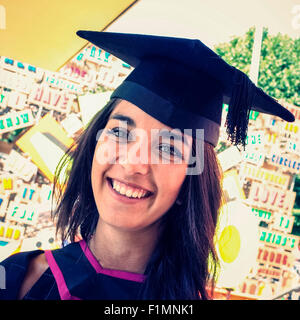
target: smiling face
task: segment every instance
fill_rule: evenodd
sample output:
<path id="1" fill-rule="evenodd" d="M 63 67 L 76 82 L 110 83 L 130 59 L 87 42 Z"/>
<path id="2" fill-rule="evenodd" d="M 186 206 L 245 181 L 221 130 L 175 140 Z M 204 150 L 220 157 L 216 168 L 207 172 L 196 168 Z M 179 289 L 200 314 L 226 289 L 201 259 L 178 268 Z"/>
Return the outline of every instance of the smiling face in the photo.
<path id="1" fill-rule="evenodd" d="M 117 228 L 134 231 L 146 228 L 154 223 L 168 211 L 175 202 L 186 175 L 188 157 L 192 143 L 192 138 L 177 132 L 172 131 L 171 138 L 167 135 L 172 129 L 147 114 L 136 106 L 122 99 L 112 112 L 106 126 L 100 136 L 94 154 L 91 175 L 92 188 L 95 201 L 100 217 L 101 222 Z"/>

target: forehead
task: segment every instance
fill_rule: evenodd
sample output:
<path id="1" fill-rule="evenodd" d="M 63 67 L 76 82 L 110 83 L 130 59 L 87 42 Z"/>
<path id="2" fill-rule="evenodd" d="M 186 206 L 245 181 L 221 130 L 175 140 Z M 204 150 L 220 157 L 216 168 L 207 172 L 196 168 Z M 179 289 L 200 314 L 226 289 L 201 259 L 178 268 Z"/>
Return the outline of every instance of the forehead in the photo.
<path id="1" fill-rule="evenodd" d="M 134 104 L 128 101 L 122 99 L 121 98 L 111 114 L 111 119 L 113 115 L 118 114 L 130 117 L 135 123 L 137 127 L 147 125 L 147 127 L 151 127 L 159 129 L 164 128 L 169 130 L 173 130 L 172 129 L 150 115 L 145 112 L 137 106 Z"/>

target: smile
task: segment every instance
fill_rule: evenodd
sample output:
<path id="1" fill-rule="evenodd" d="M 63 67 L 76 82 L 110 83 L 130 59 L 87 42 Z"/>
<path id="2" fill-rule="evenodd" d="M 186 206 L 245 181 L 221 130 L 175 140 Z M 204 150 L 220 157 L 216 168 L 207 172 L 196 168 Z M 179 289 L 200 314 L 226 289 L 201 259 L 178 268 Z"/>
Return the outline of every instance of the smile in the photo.
<path id="1" fill-rule="evenodd" d="M 111 178 L 107 178 L 109 184 L 115 193 L 126 198 L 136 200 L 143 199 L 147 198 L 153 194 L 149 191 L 144 189 L 130 186 L 117 180 Z"/>

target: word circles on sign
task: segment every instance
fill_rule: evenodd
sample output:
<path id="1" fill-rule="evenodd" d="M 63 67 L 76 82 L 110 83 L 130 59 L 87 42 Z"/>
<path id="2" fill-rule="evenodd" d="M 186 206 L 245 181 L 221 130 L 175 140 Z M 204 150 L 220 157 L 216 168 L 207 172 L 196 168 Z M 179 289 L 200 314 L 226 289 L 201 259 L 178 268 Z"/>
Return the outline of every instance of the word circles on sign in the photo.
<path id="1" fill-rule="evenodd" d="M 21 239 L 24 233 L 24 227 L 12 225 L 8 223 L 6 223 L 0 222 L 0 241 L 8 241 L 15 240 L 17 241 Z"/>
<path id="2" fill-rule="evenodd" d="M 19 223 L 32 225 L 36 224 L 39 212 L 38 207 L 38 206 L 29 205 L 13 202 L 8 206 L 7 212 L 6 219 L 10 221 L 14 221 Z"/>
<path id="3" fill-rule="evenodd" d="M 272 154 L 270 158 L 270 164 L 274 165 L 283 169 L 283 170 L 287 170 L 294 173 L 299 174 L 300 172 L 300 161 L 296 159 L 291 158 L 290 156 L 282 155 Z"/>

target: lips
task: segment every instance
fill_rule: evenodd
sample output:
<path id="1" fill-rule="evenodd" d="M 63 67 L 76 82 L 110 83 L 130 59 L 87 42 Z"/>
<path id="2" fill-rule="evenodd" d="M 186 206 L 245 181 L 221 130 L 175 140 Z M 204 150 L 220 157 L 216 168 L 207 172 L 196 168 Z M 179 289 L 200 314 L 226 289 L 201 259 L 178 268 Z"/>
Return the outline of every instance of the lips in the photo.
<path id="1" fill-rule="evenodd" d="M 113 190 L 120 195 L 129 199 L 143 199 L 148 197 L 152 195 L 154 193 L 150 191 L 139 186 L 134 184 L 121 181 L 117 179 L 109 178 L 107 178 L 108 181 Z"/>

